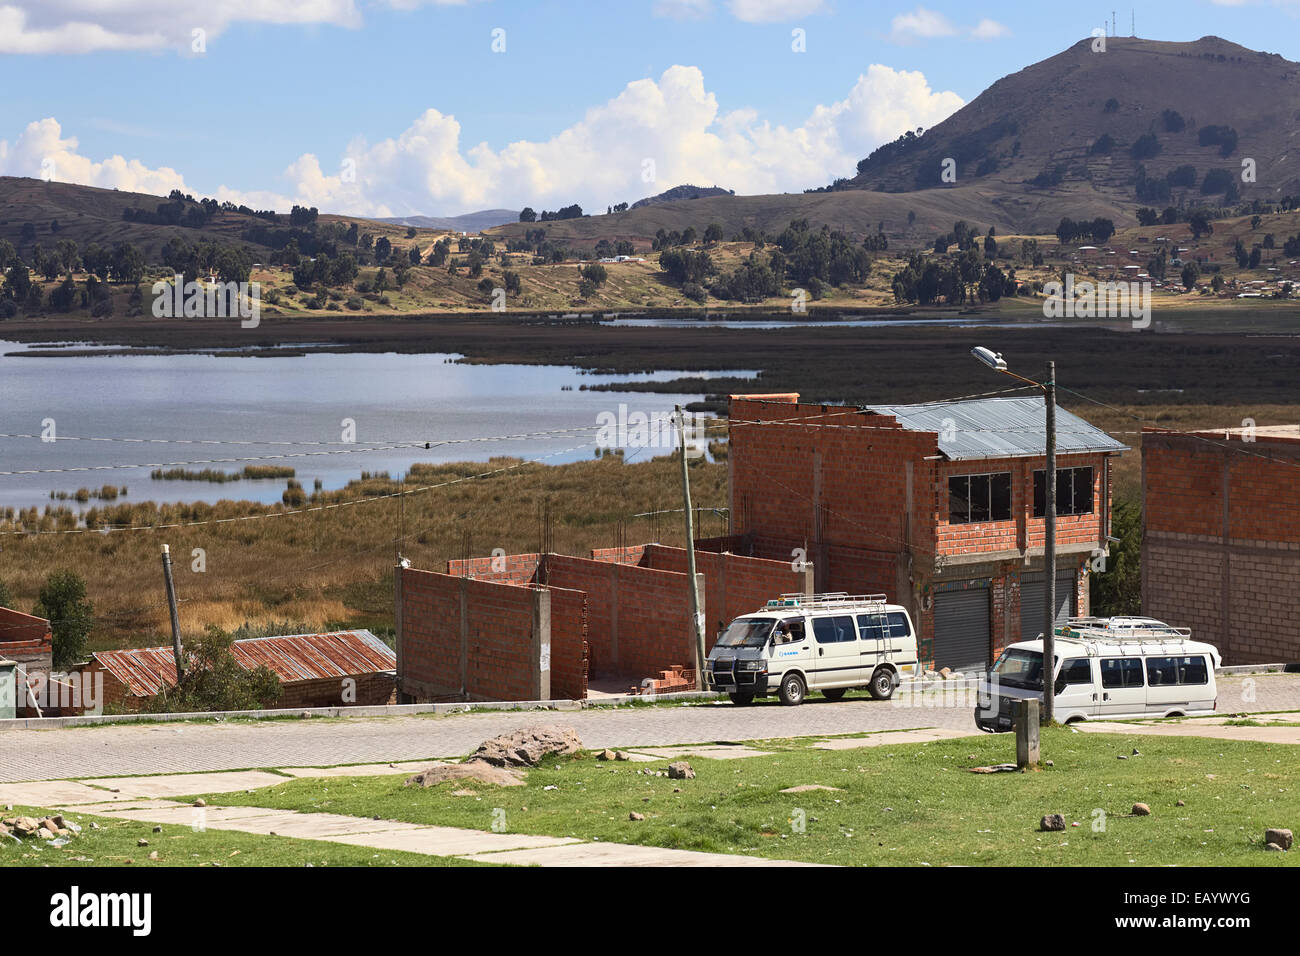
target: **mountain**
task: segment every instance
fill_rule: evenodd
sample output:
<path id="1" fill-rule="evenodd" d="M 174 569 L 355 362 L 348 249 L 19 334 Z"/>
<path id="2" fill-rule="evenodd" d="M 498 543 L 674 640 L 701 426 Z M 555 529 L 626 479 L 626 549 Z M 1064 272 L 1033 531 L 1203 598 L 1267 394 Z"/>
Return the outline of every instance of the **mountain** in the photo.
<path id="1" fill-rule="evenodd" d="M 648 241 L 660 228 L 670 231 L 720 222 L 729 237 L 745 227 L 778 231 L 794 217 L 864 235 L 883 227 L 889 238 L 918 243 L 947 231 L 958 218 L 1002 235 L 1051 233 L 1062 218 L 1110 218 L 1119 226 L 1135 224 L 1139 206 L 1221 206 L 1230 201 L 1229 184 L 1246 201 L 1300 194 L 1300 156 L 1291 140 L 1300 121 L 1300 64 L 1212 36 L 1185 43 L 1108 36 L 1104 52 L 1094 52 L 1091 38 L 997 81 L 973 101 L 921 135 L 909 134 L 864 158 L 855 176 L 811 193 L 665 200 L 620 213 L 549 224 L 548 236 L 558 241 L 586 244 L 604 238 Z M 1255 160 L 1255 183 L 1242 182 L 1242 159 Z M 945 158 L 955 160 L 955 183 L 940 179 Z M 495 231 L 512 236 L 516 227 L 504 226 Z M 1204 191 L 1208 174 L 1214 191 Z"/>
<path id="2" fill-rule="evenodd" d="M 689 200 L 717 196 L 734 195 L 734 191 L 715 186 L 711 187 L 699 187 L 688 184 L 683 184 L 669 189 L 654 196 L 644 198 L 632 204 L 630 208 L 635 209 L 651 205 L 680 200 Z"/>
<path id="3" fill-rule="evenodd" d="M 519 221 L 519 210 L 491 209 L 474 212 L 452 217 L 415 216 L 382 218 L 376 221 L 402 226 L 411 226 L 422 229 L 474 233 L 489 228 Z"/>
<path id="4" fill-rule="evenodd" d="M 909 135 L 883 147 L 859 164 L 858 175 L 840 186 L 890 192 L 945 189 L 941 174 L 944 158 L 955 159 L 957 183 L 976 183 L 1010 193 L 1083 188 L 1136 203 L 1214 202 L 1224 191 L 1201 192 L 1206 174 L 1222 169 L 1247 199 L 1279 198 L 1300 190 L 1300 163 L 1287 157 L 1300 113 L 1300 64 L 1213 37 L 1179 43 L 1109 36 L 1104 52 L 1094 52 L 1091 38 L 999 81 L 952 116 L 918 136 Z M 1184 170 L 1168 197 L 1155 184 L 1182 167 L 1192 167 L 1196 179 Z M 1256 183 L 1241 182 L 1242 159 L 1256 161 Z M 1144 174 L 1147 181 L 1143 197 L 1136 189 Z"/>

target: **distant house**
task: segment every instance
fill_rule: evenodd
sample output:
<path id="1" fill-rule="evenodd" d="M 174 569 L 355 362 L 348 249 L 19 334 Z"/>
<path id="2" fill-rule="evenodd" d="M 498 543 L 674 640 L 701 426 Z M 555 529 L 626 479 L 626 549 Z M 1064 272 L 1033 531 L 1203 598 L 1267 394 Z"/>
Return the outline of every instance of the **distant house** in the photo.
<path id="1" fill-rule="evenodd" d="M 367 629 L 334 632 L 253 638 L 233 642 L 231 650 L 237 662 L 248 671 L 264 665 L 278 676 L 283 691 L 276 707 L 287 708 L 376 705 L 390 703 L 395 695 L 396 657 L 394 651 Z M 103 704 L 106 709 L 132 712 L 141 710 L 151 698 L 177 681 L 172 647 L 153 647 L 94 652 L 83 670 L 85 675 L 104 674 Z"/>

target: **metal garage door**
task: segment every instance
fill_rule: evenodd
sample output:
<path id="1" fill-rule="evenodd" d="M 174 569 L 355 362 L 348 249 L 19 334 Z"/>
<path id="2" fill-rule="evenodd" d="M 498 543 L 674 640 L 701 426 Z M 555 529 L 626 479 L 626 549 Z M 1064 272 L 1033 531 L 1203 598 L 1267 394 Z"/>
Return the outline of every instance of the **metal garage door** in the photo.
<path id="1" fill-rule="evenodd" d="M 1045 596 L 1045 575 L 1041 572 L 1021 575 L 1020 604 L 1021 613 L 1020 640 L 1026 641 L 1038 639 L 1042 633 Z M 1077 613 L 1077 598 L 1074 572 L 1058 572 L 1056 588 L 1057 609 L 1056 620 L 1059 625 Z"/>
<path id="2" fill-rule="evenodd" d="M 987 664 L 990 641 L 990 616 L 989 587 L 939 592 L 935 595 L 934 612 L 934 653 L 936 670 L 947 667 L 960 671 L 972 669 L 972 665 L 982 668 Z"/>

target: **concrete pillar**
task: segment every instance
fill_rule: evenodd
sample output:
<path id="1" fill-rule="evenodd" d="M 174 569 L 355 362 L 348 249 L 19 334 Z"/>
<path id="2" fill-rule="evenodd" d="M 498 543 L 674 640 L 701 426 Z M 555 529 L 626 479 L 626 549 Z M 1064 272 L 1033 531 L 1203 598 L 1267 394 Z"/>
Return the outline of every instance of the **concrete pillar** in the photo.
<path id="1" fill-rule="evenodd" d="M 403 567 L 395 565 L 394 583 L 395 649 L 396 659 L 398 702 L 403 703 L 409 702 L 407 693 L 403 685 L 404 677 L 404 655 L 403 599 L 402 595 Z"/>
<path id="2" fill-rule="evenodd" d="M 533 700 L 551 700 L 551 595 L 548 589 L 538 589 L 533 591 L 534 599 L 530 659 L 532 670 L 532 686 Z"/>
<path id="3" fill-rule="evenodd" d="M 1015 723 L 1016 735 L 1017 765 L 1021 769 L 1038 765 L 1040 761 L 1040 732 L 1039 699 L 1018 700 L 1015 705 L 1016 711 Z"/>
<path id="4" fill-rule="evenodd" d="M 803 579 L 802 590 L 805 595 L 811 597 L 816 593 L 816 579 L 814 562 L 810 561 L 805 561 L 803 567 Z"/>

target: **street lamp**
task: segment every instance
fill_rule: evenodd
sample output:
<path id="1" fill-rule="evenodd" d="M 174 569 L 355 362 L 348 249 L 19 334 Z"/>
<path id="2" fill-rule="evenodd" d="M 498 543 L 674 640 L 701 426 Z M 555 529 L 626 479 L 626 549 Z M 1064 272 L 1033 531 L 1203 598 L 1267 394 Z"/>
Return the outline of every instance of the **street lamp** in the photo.
<path id="1" fill-rule="evenodd" d="M 1044 570 L 1046 580 L 1043 641 L 1043 722 L 1050 724 L 1054 719 L 1054 631 L 1057 605 L 1056 592 L 1056 434 L 1055 361 L 1048 361 L 1047 382 L 1040 383 L 1011 372 L 1001 354 L 982 347 L 972 348 L 972 355 L 989 367 L 1043 390 L 1045 397 L 1046 419 L 1045 521 Z"/>

